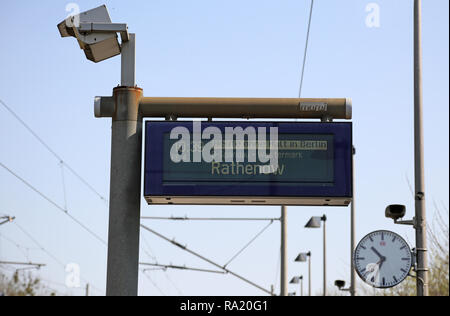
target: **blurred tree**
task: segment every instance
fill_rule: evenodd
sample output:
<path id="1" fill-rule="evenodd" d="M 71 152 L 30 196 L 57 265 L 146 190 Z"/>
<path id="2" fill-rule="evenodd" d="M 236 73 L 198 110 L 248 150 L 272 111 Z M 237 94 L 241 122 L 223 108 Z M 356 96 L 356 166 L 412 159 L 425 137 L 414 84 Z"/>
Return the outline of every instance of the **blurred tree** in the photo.
<path id="1" fill-rule="evenodd" d="M 55 296 L 56 294 L 53 290 L 49 290 L 42 284 L 40 279 L 34 276 L 30 273 L 21 273 L 17 271 L 10 277 L 0 271 L 0 296 Z"/>

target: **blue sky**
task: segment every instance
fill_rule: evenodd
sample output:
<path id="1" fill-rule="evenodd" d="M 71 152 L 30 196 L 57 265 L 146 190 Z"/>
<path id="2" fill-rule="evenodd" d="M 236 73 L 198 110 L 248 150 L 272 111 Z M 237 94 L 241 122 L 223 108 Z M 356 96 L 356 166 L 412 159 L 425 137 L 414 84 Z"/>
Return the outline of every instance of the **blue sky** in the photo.
<path id="1" fill-rule="evenodd" d="M 357 150 L 356 163 L 357 240 L 373 230 L 387 229 L 399 232 L 413 245 L 414 235 L 412 228 L 395 226 L 383 216 L 387 204 L 398 203 L 407 205 L 409 218 L 414 214 L 414 201 L 408 183 L 414 184 L 413 135 L 413 0 L 375 1 L 380 7 L 380 28 L 367 28 L 365 6 L 372 1 L 358 0 L 339 1 L 316 0 L 314 10 L 303 92 L 303 97 L 353 97 L 354 144 Z M 187 1 L 166 0 L 162 1 L 76 1 L 83 11 L 105 3 L 114 22 L 128 22 L 130 31 L 137 33 L 137 82 L 147 96 L 297 97 L 310 1 L 301 0 Z M 109 95 L 120 80 L 120 57 L 96 64 L 87 61 L 74 39 L 60 39 L 56 25 L 67 16 L 65 8 L 69 1 L 28 1 L 18 0 L 1 3 L 0 20 L 3 43 L 0 52 L 0 99 L 15 111 L 60 156 L 106 198 L 109 194 L 110 120 L 93 118 L 93 100 L 96 95 Z M 449 104 L 448 84 L 448 0 L 423 2 L 424 109 L 426 185 L 428 218 L 431 223 L 436 209 L 449 206 L 448 108 Z M 61 212 L 0 167 L 0 214 L 9 214 L 61 262 L 80 264 L 82 277 L 94 285 L 93 294 L 104 294 L 106 274 L 106 247 L 93 238 Z M 349 208 L 290 207 L 289 212 L 289 276 L 308 273 L 306 265 L 292 263 L 299 251 L 313 251 L 313 293 L 321 291 L 322 236 L 320 231 L 307 231 L 303 227 L 309 217 L 326 213 L 328 217 L 329 287 L 335 279 L 349 280 L 350 265 Z M 0 105 L 0 161 L 60 205 L 65 205 L 60 164 Z M 226 262 L 263 227 L 265 223 L 181 223 L 144 221 L 147 225 L 221 263 Z M 232 277 L 179 271 L 155 271 L 150 274 L 153 284 L 141 273 L 139 284 L 140 295 L 259 295 L 263 293 Z M 277 282 L 281 226 L 275 222 L 230 268 L 267 288 Z M 64 269 L 42 251 L 13 224 L 0 227 L 0 260 L 30 260 L 49 264 L 38 273 L 53 287 L 67 293 L 82 294 L 83 290 L 66 290 L 63 286 L 66 276 Z M 67 204 L 70 213 L 103 238 L 107 240 L 108 206 L 65 169 L 64 174 Z M 142 216 L 232 216 L 279 217 L 279 207 L 148 207 L 142 198 Z M 157 258 L 158 262 L 210 268 L 204 263 L 143 231 L 141 261 L 151 261 L 146 252 Z M 3 236 L 24 247 L 20 249 Z"/>

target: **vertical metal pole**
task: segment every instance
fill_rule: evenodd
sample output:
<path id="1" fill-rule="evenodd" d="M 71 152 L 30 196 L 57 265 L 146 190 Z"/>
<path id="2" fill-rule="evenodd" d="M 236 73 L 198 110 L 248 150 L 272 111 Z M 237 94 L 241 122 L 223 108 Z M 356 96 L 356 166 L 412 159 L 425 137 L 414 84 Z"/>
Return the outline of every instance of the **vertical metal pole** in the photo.
<path id="1" fill-rule="evenodd" d="M 309 260 L 308 264 L 309 266 L 308 270 L 309 278 L 308 276 L 309 286 L 309 296 L 312 296 L 312 289 L 311 284 L 312 286 L 311 276 L 312 272 L 311 274 L 311 264 L 312 254 L 313 253 L 309 252 Z"/>
<path id="2" fill-rule="evenodd" d="M 89 284 L 86 284 L 86 297 L 89 297 Z"/>
<path id="3" fill-rule="evenodd" d="M 112 124 L 111 178 L 110 191 L 109 231 L 107 275 L 107 296 L 137 296 L 139 247 L 141 186 L 141 171 L 142 119 L 139 113 L 139 102 L 142 97 L 143 91 L 139 88 L 118 87 L 114 89 L 114 98 L 116 106 L 116 111 Z"/>
<path id="4" fill-rule="evenodd" d="M 139 103 L 143 95 L 142 89 L 135 87 L 135 34 L 130 34 L 129 41 L 122 44 L 122 64 L 121 87 L 115 88 L 113 93 L 116 110 L 112 120 L 111 178 L 110 191 L 109 227 L 108 246 L 107 283 L 106 296 L 137 296 L 138 290 L 139 237 L 140 231 L 141 169 L 142 131 L 142 119 L 139 108 Z"/>
<path id="5" fill-rule="evenodd" d="M 414 112 L 415 164 L 415 218 L 417 262 L 417 296 L 428 296 L 428 277 L 427 242 L 425 194 L 424 167 L 424 150 L 423 145 L 424 141 L 423 130 L 423 122 L 422 118 L 423 110 L 422 75 L 422 54 L 421 37 L 422 33 L 421 26 L 421 0 L 415 0 L 414 3 Z"/>
<path id="6" fill-rule="evenodd" d="M 354 159 L 357 152 L 353 146 L 352 159 L 352 196 L 353 198 L 351 204 L 351 243 L 350 247 L 351 253 L 351 273 L 350 296 L 356 296 L 356 272 L 354 264 L 354 253 L 356 246 L 356 239 L 355 235 L 356 225 L 355 220 L 356 222 L 355 205 L 355 164 Z"/>
<path id="7" fill-rule="evenodd" d="M 286 206 L 282 206 L 281 215 L 281 291 L 281 296 L 288 296 L 288 289 L 287 272 L 288 268 L 287 253 L 287 210 Z"/>
<path id="8" fill-rule="evenodd" d="M 139 102 L 143 95 L 142 89 L 135 88 L 135 34 L 130 34 L 129 41 L 122 44 L 122 58 L 121 87 L 114 89 L 114 97 L 116 109 L 112 124 L 111 176 L 110 199 L 107 282 L 107 296 L 137 296 L 138 282 L 139 239 L 140 223 L 141 159 L 142 135 L 142 119 L 139 113 Z"/>
<path id="9" fill-rule="evenodd" d="M 301 285 L 300 296 L 304 296 L 303 291 L 303 278 L 300 279 Z"/>
<path id="10" fill-rule="evenodd" d="M 326 258 L 326 223 L 327 219 L 325 215 L 323 217 L 323 296 L 327 296 L 327 277 Z"/>
<path id="11" fill-rule="evenodd" d="M 121 52 L 121 86 L 128 87 L 135 87 L 135 34 L 131 33 L 129 36 L 129 41 L 122 43 Z"/>

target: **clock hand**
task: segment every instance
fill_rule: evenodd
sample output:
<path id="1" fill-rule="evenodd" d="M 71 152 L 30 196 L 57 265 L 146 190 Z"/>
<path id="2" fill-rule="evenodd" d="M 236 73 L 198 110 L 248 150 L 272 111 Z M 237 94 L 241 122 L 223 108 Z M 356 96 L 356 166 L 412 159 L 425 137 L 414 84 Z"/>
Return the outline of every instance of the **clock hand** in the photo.
<path id="1" fill-rule="evenodd" d="M 379 268 L 381 271 L 381 268 L 386 260 L 386 257 L 384 257 L 380 260 L 379 264 Z"/>
<path id="2" fill-rule="evenodd" d="M 372 247 L 371 248 L 371 249 L 382 261 L 385 260 L 387 259 L 379 253 L 376 248 Z"/>

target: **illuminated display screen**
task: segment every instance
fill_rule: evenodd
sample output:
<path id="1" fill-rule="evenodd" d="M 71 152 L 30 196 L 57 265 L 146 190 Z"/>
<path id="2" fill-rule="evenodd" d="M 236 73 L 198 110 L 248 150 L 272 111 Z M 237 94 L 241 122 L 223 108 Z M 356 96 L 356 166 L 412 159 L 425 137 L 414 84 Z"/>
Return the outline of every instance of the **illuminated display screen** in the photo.
<path id="1" fill-rule="evenodd" d="M 196 127 L 194 122 L 186 121 L 172 122 L 145 122 L 145 164 L 144 195 L 149 204 L 243 204 L 262 203 L 270 205 L 314 205 L 348 205 L 352 197 L 352 124 L 348 123 L 246 122 L 202 122 Z"/>
<path id="2" fill-rule="evenodd" d="M 243 183 L 256 183 L 262 185 L 266 185 L 274 182 L 285 185 L 332 185 L 334 181 L 334 149 L 333 135 L 289 134 L 279 134 L 278 149 L 278 169 L 272 173 L 266 173 L 260 168 L 264 164 L 256 157 L 256 162 L 249 162 L 248 155 L 248 142 L 244 143 L 244 162 L 236 162 L 236 158 L 232 162 L 184 162 L 174 163 L 170 157 L 170 149 L 178 140 L 170 140 L 170 134 L 166 132 L 164 136 L 163 155 L 163 183 L 167 185 L 181 183 L 194 183 L 230 185 L 236 182 Z M 200 149 L 195 147 L 191 139 L 190 154 L 191 161 L 195 150 L 200 151 Z M 235 141 L 232 148 L 234 157 L 236 157 L 236 148 L 240 147 Z M 227 147 L 222 143 L 222 158 Z M 203 148 L 208 141 L 201 141 Z M 259 149 L 255 142 L 252 148 Z M 268 152 L 271 146 L 267 145 Z"/>

